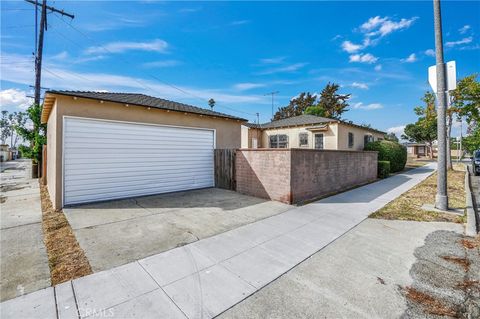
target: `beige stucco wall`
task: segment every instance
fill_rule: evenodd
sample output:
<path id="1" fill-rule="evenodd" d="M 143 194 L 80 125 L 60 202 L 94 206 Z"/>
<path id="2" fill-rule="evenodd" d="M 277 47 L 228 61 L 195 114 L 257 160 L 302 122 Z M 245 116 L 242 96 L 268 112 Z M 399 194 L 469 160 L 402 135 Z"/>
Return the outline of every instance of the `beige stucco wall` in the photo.
<path id="1" fill-rule="evenodd" d="M 57 136 L 58 136 L 56 128 L 57 128 L 57 110 L 56 103 L 54 103 L 51 112 L 47 125 L 47 172 L 46 177 L 47 183 L 47 187 L 52 203 L 56 204 L 57 192 L 57 186 L 61 188 L 61 185 L 57 185 L 56 178 L 57 174 L 56 167 L 56 160 L 55 160 L 57 152 Z"/>
<path id="2" fill-rule="evenodd" d="M 307 127 L 295 127 L 274 129 L 264 130 L 262 136 L 262 146 L 268 149 L 269 145 L 269 136 L 271 135 L 284 134 L 288 135 L 289 141 L 288 148 L 303 148 L 314 149 L 314 134 L 319 133 L 324 134 L 324 149 L 336 149 L 337 145 L 336 134 L 336 124 L 329 124 L 327 130 L 323 131 L 309 131 Z M 308 133 L 308 146 L 304 146 L 300 147 L 299 142 L 299 133 Z"/>
<path id="3" fill-rule="evenodd" d="M 49 190 L 53 205 L 57 209 L 62 207 L 62 143 L 63 121 L 63 116 L 71 116 L 132 122 L 158 124 L 191 127 L 209 128 L 216 130 L 216 148 L 230 148 L 235 149 L 241 147 L 241 121 L 221 118 L 216 118 L 187 113 L 162 110 L 131 105 L 127 107 L 123 104 L 107 102 L 101 103 L 97 100 L 79 98 L 75 100 L 73 97 L 63 96 L 57 96 L 55 106 L 49 117 L 47 128 L 47 134 L 48 138 L 47 145 L 48 156 L 47 173 L 47 180 Z"/>
<path id="4" fill-rule="evenodd" d="M 364 135 L 368 134 L 373 136 L 375 140 L 382 139 L 384 138 L 384 134 L 378 133 L 365 129 L 351 126 L 346 124 L 338 123 L 338 150 L 363 150 L 364 146 Z M 348 148 L 348 133 L 351 132 L 354 134 L 354 143 L 353 148 Z"/>

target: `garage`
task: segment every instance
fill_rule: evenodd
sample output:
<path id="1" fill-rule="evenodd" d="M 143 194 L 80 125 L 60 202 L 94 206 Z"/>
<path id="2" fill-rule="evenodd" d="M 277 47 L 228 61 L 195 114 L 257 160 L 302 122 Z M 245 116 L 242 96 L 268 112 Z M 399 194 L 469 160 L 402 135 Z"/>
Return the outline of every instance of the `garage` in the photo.
<path id="1" fill-rule="evenodd" d="M 247 120 L 214 110 L 137 93 L 96 92 L 86 91 L 58 91 L 51 90 L 46 92 L 40 121 L 47 125 L 47 143 L 44 153 L 43 170 L 45 174 L 43 181 L 46 185 L 54 209 L 80 204 L 207 188 L 215 186 L 214 149 L 236 149 L 241 147 L 241 127 Z"/>
<path id="2" fill-rule="evenodd" d="M 64 205 L 163 193 L 210 187 L 214 187 L 214 175 L 213 156 L 215 131 L 211 129 L 202 129 L 98 120 L 64 117 Z"/>

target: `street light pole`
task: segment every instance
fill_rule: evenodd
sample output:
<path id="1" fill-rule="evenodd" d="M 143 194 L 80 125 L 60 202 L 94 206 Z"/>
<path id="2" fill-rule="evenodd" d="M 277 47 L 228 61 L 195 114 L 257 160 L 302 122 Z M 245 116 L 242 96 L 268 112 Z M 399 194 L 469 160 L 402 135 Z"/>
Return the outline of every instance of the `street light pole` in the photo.
<path id="1" fill-rule="evenodd" d="M 437 178 L 437 192 L 435 202 L 435 208 L 442 210 L 448 210 L 447 180 L 446 159 L 446 107 L 447 103 L 446 88 L 445 66 L 444 61 L 441 16 L 440 0 L 433 0 L 434 16 L 435 44 L 437 84 L 437 137 L 438 141 Z"/>

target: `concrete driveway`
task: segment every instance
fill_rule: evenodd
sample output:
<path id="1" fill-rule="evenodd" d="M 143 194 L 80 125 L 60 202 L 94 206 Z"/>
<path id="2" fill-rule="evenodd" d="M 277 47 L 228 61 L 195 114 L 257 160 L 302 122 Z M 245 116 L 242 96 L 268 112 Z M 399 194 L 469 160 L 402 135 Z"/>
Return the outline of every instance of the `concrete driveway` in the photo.
<path id="1" fill-rule="evenodd" d="M 94 272 L 108 269 L 180 246 L 233 229 L 288 210 L 293 206 L 243 195 L 232 191 L 211 188 L 206 189 L 120 200 L 76 206 L 63 209 L 78 241 L 85 252 Z"/>

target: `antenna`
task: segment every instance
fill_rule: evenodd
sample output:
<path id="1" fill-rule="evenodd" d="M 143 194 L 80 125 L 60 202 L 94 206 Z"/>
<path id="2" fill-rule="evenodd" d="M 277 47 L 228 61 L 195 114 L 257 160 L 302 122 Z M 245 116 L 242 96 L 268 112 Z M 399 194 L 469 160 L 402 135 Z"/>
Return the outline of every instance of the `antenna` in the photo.
<path id="1" fill-rule="evenodd" d="M 271 115 L 272 114 L 271 120 L 273 120 L 274 114 L 274 98 L 275 94 L 277 94 L 280 92 L 278 91 L 272 91 L 274 92 L 271 92 L 264 94 L 264 96 L 271 95 L 272 97 Z"/>

